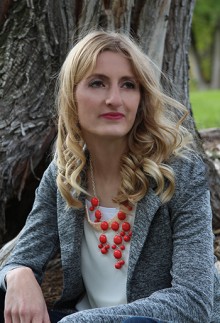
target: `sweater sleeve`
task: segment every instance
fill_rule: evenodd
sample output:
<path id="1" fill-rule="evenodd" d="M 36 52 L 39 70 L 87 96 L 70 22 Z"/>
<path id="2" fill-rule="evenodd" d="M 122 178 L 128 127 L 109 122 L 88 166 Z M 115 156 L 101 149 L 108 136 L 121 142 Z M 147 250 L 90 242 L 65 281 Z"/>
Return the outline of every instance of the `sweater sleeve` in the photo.
<path id="1" fill-rule="evenodd" d="M 99 308 L 76 313 L 66 317 L 60 321 L 63 323 L 70 323 L 97 322 L 113 323 L 121 322 L 130 316 L 144 316 L 162 320 L 165 322 L 186 323 L 192 322 L 197 323 L 210 323 L 213 309 L 214 287 L 214 263 L 213 248 L 212 217 L 210 203 L 210 197 L 205 174 L 205 168 L 203 163 L 197 156 L 190 159 L 184 159 L 173 164 L 176 180 L 176 190 L 172 200 L 168 203 L 173 241 L 173 249 L 172 266 L 170 271 L 172 279 L 171 287 L 157 291 L 146 298 L 139 299 L 126 305 L 122 305 L 106 308 Z"/>
<path id="2" fill-rule="evenodd" d="M 0 269 L 0 286 L 5 289 L 4 278 L 8 271 L 22 266 L 26 266 L 32 269 L 39 283 L 42 281 L 42 276 L 48 261 L 55 253 L 58 247 L 57 213 L 56 208 L 56 196 L 57 192 L 56 183 L 56 166 L 55 161 L 52 161 L 48 168 L 45 172 L 39 186 L 36 191 L 35 201 L 32 210 L 29 215 L 23 228 L 18 241 L 15 247 L 4 266 Z"/>

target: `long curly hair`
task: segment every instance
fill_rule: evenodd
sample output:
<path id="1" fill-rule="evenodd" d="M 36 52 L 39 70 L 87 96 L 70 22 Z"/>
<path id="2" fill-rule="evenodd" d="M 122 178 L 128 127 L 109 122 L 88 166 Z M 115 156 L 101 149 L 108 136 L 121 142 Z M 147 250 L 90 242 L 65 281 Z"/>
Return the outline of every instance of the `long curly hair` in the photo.
<path id="1" fill-rule="evenodd" d="M 136 203 L 147 193 L 152 179 L 155 185 L 155 192 L 161 198 L 162 202 L 170 201 L 175 189 L 175 177 L 172 169 L 169 165 L 170 158 L 175 155 L 185 155 L 188 146 L 192 141 L 192 136 L 182 124 L 188 113 L 187 109 L 181 104 L 163 92 L 153 63 L 135 43 L 132 39 L 125 35 L 113 32 L 93 31 L 80 40 L 70 51 L 61 69 L 58 81 L 58 94 L 57 98 L 58 112 L 58 134 L 56 147 L 58 171 L 57 180 L 58 189 L 69 205 L 77 208 L 82 206 L 79 197 L 82 192 L 86 194 L 86 186 L 82 179 L 82 175 L 86 168 L 87 161 L 85 145 L 81 132 L 78 120 L 77 106 L 75 94 L 77 85 L 85 76 L 95 68 L 98 55 L 104 51 L 111 51 L 119 53 L 128 59 L 139 82 L 140 86 L 141 98 L 135 122 L 128 136 L 128 151 L 121 158 L 120 170 L 121 174 L 121 184 L 117 195 L 113 200 L 120 204 L 127 202 Z"/>

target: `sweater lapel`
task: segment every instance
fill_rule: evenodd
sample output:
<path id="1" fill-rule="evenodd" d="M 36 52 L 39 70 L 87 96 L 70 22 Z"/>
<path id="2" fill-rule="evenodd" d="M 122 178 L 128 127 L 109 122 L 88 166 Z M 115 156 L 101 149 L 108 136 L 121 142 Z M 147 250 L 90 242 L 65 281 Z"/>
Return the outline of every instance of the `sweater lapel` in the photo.
<path id="1" fill-rule="evenodd" d="M 81 265 L 80 259 L 81 247 L 81 243 L 83 232 L 84 209 L 73 210 L 72 208 L 66 208 L 65 202 L 62 199 L 59 204 L 58 217 L 58 227 L 60 235 L 60 244 L 64 276 L 66 280 L 64 280 L 64 293 L 66 300 L 72 297 L 73 290 L 78 291 L 82 290 L 83 287 L 81 273 Z"/>
<path id="2" fill-rule="evenodd" d="M 157 196 L 151 188 L 148 193 L 142 200 L 138 202 L 136 212 L 134 225 L 130 249 L 129 260 L 128 277 L 128 281 L 131 280 L 135 267 L 140 255 L 149 231 L 150 225 L 155 214 L 161 205 L 161 200 Z"/>

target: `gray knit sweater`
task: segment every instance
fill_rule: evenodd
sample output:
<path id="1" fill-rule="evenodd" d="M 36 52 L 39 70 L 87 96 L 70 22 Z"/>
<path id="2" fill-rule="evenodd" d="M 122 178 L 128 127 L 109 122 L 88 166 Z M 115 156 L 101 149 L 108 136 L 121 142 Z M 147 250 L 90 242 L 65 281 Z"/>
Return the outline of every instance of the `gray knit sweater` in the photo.
<path id="1" fill-rule="evenodd" d="M 203 162 L 197 157 L 191 155 L 190 159 L 176 159 L 171 164 L 175 173 L 176 181 L 176 188 L 175 193 L 169 203 L 163 204 L 155 194 L 153 184 L 146 196 L 138 203 L 130 249 L 127 282 L 127 294 L 128 304 L 111 307 L 91 309 L 71 314 L 60 321 L 64 323 L 77 322 L 113 323 L 121 322 L 126 318 L 133 315 L 152 317 L 168 322 L 188 323 L 192 322 L 203 323 L 215 322 L 220 323 L 220 278 L 214 266 L 212 224 L 209 193 L 205 176 L 205 168 Z M 31 268 L 40 284 L 48 261 L 60 247 L 64 278 L 64 287 L 62 296 L 56 308 L 73 308 L 85 291 L 81 274 L 80 261 L 81 242 L 83 234 L 83 227 L 84 209 L 76 210 L 68 209 L 56 186 L 57 169 L 54 160 L 47 169 L 37 190 L 34 206 L 28 218 L 19 241 L 6 265 L 0 270 L 0 282 L 2 287 L 6 271 L 19 266 L 27 266 Z M 80 196 L 84 202 L 85 196 Z"/>

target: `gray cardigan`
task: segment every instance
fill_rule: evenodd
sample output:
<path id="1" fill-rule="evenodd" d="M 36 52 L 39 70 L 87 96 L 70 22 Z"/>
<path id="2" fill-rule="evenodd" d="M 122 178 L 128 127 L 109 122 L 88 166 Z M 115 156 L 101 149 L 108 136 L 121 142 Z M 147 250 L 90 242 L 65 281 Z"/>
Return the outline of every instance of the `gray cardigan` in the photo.
<path id="1" fill-rule="evenodd" d="M 176 188 L 175 193 L 169 203 L 163 204 L 155 194 L 153 184 L 145 197 L 138 203 L 130 249 L 127 283 L 127 296 L 128 304 L 104 308 L 97 308 L 75 313 L 64 318 L 61 322 L 78 322 L 113 323 L 121 322 L 129 316 L 136 315 L 156 318 L 168 322 L 183 323 L 198 322 L 196 323 L 220 322 L 220 278 L 214 266 L 212 222 L 209 193 L 205 176 L 205 168 L 203 162 L 197 157 L 191 155 L 190 159 L 176 159 L 171 164 L 174 170 L 176 179 Z M 28 218 L 22 234 L 16 247 L 6 265 L 0 270 L 0 282 L 2 286 L 5 274 L 11 269 L 21 265 L 31 267 L 40 284 L 48 261 L 60 246 L 64 278 L 64 285 L 63 294 L 57 304 L 57 308 L 73 307 L 85 291 L 81 274 L 80 261 L 81 242 L 83 234 L 84 209 L 76 210 L 66 207 L 65 202 L 57 190 L 56 181 L 57 169 L 54 160 L 46 171 L 36 192 L 36 196 L 33 208 Z M 85 196 L 80 196 L 84 202 Z"/>

